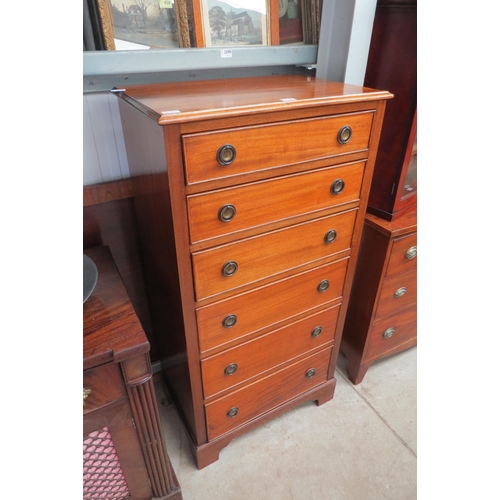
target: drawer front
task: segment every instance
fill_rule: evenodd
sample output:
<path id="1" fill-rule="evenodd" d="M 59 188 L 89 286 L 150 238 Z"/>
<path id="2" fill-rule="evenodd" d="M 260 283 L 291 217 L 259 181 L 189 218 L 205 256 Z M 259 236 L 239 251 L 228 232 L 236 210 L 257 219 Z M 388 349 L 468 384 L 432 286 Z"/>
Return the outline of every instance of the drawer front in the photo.
<path id="1" fill-rule="evenodd" d="M 98 367 L 83 371 L 83 390 L 90 391 L 84 401 L 83 410 L 84 414 L 127 396 L 126 389 L 123 383 L 119 366 L 114 363 L 108 363 Z"/>
<path id="2" fill-rule="evenodd" d="M 310 172 L 286 176 L 279 178 L 201 194 L 188 196 L 188 209 L 191 243 L 194 243 L 283 220 L 296 216 L 315 212 L 359 200 L 360 191 L 365 163 L 359 162 L 353 164 L 327 168 Z M 229 220 L 221 221 L 219 213 L 229 205 L 234 207 L 234 216 Z M 332 195 L 331 188 L 338 180 L 344 183 L 343 191 Z"/>
<path id="3" fill-rule="evenodd" d="M 417 240 L 417 233 L 412 233 L 412 234 L 399 238 L 395 238 L 392 245 L 391 253 L 387 269 L 386 276 L 389 277 L 416 270 L 417 266 L 417 258 L 416 254 Z"/>
<path id="4" fill-rule="evenodd" d="M 244 387 L 211 403 L 205 405 L 207 421 L 207 428 L 209 441 L 278 406 L 306 391 L 326 381 L 331 351 L 331 347 L 316 354 L 289 366 L 277 372 Z"/>
<path id="5" fill-rule="evenodd" d="M 375 319 L 385 316 L 389 316 L 414 305 L 417 303 L 417 274 L 415 269 L 413 271 L 385 279 L 383 284 L 377 309 Z"/>
<path id="6" fill-rule="evenodd" d="M 373 116 L 372 112 L 344 115 L 334 117 L 305 120 L 262 126 L 250 127 L 183 136 L 183 144 L 187 184 L 191 184 L 256 171 L 354 152 L 363 151 L 367 153 Z M 228 145 L 233 146 L 235 155 L 233 161 L 228 165 L 223 158 L 221 164 L 216 157 L 220 148 Z M 338 134 L 346 126 L 351 127 L 351 136 L 347 143 L 339 143 Z"/>
<path id="7" fill-rule="evenodd" d="M 200 350 L 203 352 L 243 336 L 281 322 L 287 319 L 342 297 L 344 281 L 348 260 L 348 258 L 270 284 L 198 309 L 196 313 L 198 327 Z M 324 282 L 328 280 L 328 288 L 323 291 L 319 290 L 320 284 Z"/>
<path id="8" fill-rule="evenodd" d="M 340 305 L 309 317 L 265 335 L 201 361 L 204 394 L 206 398 L 247 380 L 261 373 L 283 364 L 307 352 L 333 342 Z"/>
<path id="9" fill-rule="evenodd" d="M 198 300 L 254 282 L 298 267 L 304 264 L 332 256 L 336 253 L 350 249 L 353 229 L 357 211 L 356 209 L 347 212 L 305 223 L 197 253 L 193 255 L 194 276 L 196 293 Z"/>
<path id="10" fill-rule="evenodd" d="M 368 360 L 378 356 L 404 343 L 417 336 L 417 307 L 414 306 L 395 315 L 381 319 L 373 323 L 368 334 L 369 339 L 366 359 Z M 384 333 L 391 329 L 395 329 L 391 337 L 384 337 Z M 390 335 L 389 331 L 386 335 Z"/>

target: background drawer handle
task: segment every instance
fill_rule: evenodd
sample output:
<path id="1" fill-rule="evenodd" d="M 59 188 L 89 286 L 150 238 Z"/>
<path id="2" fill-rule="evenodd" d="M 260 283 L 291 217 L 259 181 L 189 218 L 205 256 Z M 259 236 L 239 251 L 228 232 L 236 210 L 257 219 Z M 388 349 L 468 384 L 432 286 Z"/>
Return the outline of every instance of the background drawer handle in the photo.
<path id="1" fill-rule="evenodd" d="M 85 401 L 90 393 L 92 392 L 90 391 L 92 390 L 88 389 L 83 388 L 83 406 L 85 406 Z"/>
<path id="2" fill-rule="evenodd" d="M 341 179 L 336 179 L 332 184 L 330 188 L 330 191 L 332 195 L 337 195 L 341 193 L 344 189 L 345 185 L 344 181 Z"/>
<path id="3" fill-rule="evenodd" d="M 394 297 L 397 298 L 401 297 L 402 296 L 407 292 L 407 288 L 405 287 L 401 287 L 395 292 Z"/>
<path id="4" fill-rule="evenodd" d="M 406 253 L 406 258 L 409 259 L 413 259 L 417 254 L 417 246 L 412 246 Z"/>
<path id="5" fill-rule="evenodd" d="M 231 328 L 236 324 L 237 320 L 237 316 L 235 315 L 228 315 L 223 319 L 222 324 L 224 328 Z"/>
<path id="6" fill-rule="evenodd" d="M 311 333 L 311 336 L 314 337 L 318 337 L 322 332 L 322 327 L 320 326 L 316 326 Z"/>
<path id="7" fill-rule="evenodd" d="M 232 363 L 226 367 L 224 371 L 225 375 L 230 375 L 234 374 L 237 370 L 238 369 L 238 365 L 236 363 Z"/>
<path id="8" fill-rule="evenodd" d="M 306 378 L 311 378 L 315 376 L 316 375 L 316 371 L 313 367 L 306 372 Z"/>
<path id="9" fill-rule="evenodd" d="M 233 276 L 237 271 L 238 269 L 238 264 L 234 261 L 227 261 L 222 268 L 222 274 L 227 277 Z"/>
<path id="10" fill-rule="evenodd" d="M 228 204 L 223 206 L 219 209 L 218 216 L 219 220 L 222 222 L 227 222 L 231 221 L 234 217 L 236 212 L 236 208 L 232 205 Z"/>
<path id="11" fill-rule="evenodd" d="M 383 333 L 383 337 L 387 339 L 388 338 L 392 337 L 396 331 L 396 330 L 397 329 L 392 327 L 388 329 Z"/>
<path id="12" fill-rule="evenodd" d="M 233 418 L 238 414 L 239 410 L 239 408 L 237 407 L 232 407 L 227 413 L 227 417 L 229 418 Z"/>
<path id="13" fill-rule="evenodd" d="M 325 292 L 329 287 L 329 282 L 328 280 L 324 280 L 320 282 L 317 288 L 318 291 L 321 292 Z"/>
<path id="14" fill-rule="evenodd" d="M 225 166 L 230 165 L 235 159 L 236 155 L 236 151 L 235 147 L 229 144 L 227 144 L 222 146 L 218 149 L 216 157 L 220 165 Z"/>
<path id="15" fill-rule="evenodd" d="M 352 134 L 352 128 L 348 126 L 344 126 L 339 130 L 337 138 L 340 144 L 344 144 L 348 143 L 351 138 Z"/>
<path id="16" fill-rule="evenodd" d="M 330 244 L 331 243 L 336 239 L 337 235 L 336 231 L 335 230 L 331 230 L 327 232 L 324 237 L 324 241 L 326 244 Z"/>

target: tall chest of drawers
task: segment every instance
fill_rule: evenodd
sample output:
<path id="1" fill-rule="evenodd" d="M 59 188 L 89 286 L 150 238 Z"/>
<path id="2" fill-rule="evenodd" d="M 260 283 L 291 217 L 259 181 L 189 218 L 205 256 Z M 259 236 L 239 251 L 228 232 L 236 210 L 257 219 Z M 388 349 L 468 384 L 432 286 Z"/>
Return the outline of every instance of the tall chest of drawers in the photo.
<path id="1" fill-rule="evenodd" d="M 370 214 L 366 218 L 354 280 L 342 338 L 341 349 L 347 358 L 349 379 L 355 384 L 360 383 L 373 362 L 377 360 L 415 346 L 417 342 L 417 217 L 415 209 L 391 222 Z"/>
<path id="2" fill-rule="evenodd" d="M 197 82 L 157 84 L 115 90 L 120 99 L 120 110 L 131 175 L 135 180 L 135 199 L 154 326 L 162 358 L 162 372 L 186 426 L 198 468 L 217 460 L 221 449 L 236 436 L 310 399 L 320 405 L 333 397 L 335 382 L 334 373 L 386 101 L 393 96 L 386 92 L 295 75 Z"/>

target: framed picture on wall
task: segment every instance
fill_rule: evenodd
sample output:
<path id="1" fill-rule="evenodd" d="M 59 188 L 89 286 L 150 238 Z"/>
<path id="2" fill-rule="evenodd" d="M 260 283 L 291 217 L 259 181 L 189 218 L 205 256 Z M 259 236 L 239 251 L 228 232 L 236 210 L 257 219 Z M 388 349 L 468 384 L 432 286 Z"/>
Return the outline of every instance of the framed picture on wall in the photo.
<path id="1" fill-rule="evenodd" d="M 242 46 L 247 45 L 264 46 L 269 45 L 268 35 L 269 31 L 268 25 L 269 19 L 269 0 L 201 0 L 204 38 L 206 47 L 215 47 Z"/>

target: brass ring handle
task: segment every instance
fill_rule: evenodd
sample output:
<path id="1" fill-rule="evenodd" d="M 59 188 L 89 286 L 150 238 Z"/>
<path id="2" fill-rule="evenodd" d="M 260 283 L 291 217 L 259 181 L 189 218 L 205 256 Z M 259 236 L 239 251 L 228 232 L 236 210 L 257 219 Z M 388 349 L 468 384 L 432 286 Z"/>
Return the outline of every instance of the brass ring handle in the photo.
<path id="1" fill-rule="evenodd" d="M 222 268 L 222 272 L 223 276 L 229 277 L 234 275 L 237 272 L 238 268 L 238 264 L 234 261 L 227 261 Z"/>
<path id="2" fill-rule="evenodd" d="M 307 378 L 311 378 L 315 376 L 316 374 L 316 370 L 313 368 L 312 368 L 308 370 L 305 375 L 306 377 Z"/>
<path id="3" fill-rule="evenodd" d="M 226 414 L 228 418 L 233 418 L 238 414 L 239 410 L 239 408 L 237 407 L 233 407 Z"/>
<path id="4" fill-rule="evenodd" d="M 320 326 L 316 326 L 311 333 L 311 336 L 314 337 L 318 337 L 322 332 L 322 327 Z"/>
<path id="5" fill-rule="evenodd" d="M 383 338 L 387 339 L 388 338 L 392 337 L 396 331 L 396 328 L 390 327 L 392 328 L 387 329 L 383 334 Z"/>
<path id="6" fill-rule="evenodd" d="M 236 324 L 237 320 L 237 316 L 232 314 L 227 316 L 223 319 L 222 324 L 224 328 L 231 328 Z"/>
<path id="7" fill-rule="evenodd" d="M 225 375 L 230 375 L 234 374 L 237 370 L 238 369 L 238 365 L 235 363 L 231 363 L 226 367 L 224 371 Z"/>
<path id="8" fill-rule="evenodd" d="M 236 213 L 236 209 L 234 205 L 228 204 L 226 204 L 219 209 L 218 215 L 218 219 L 222 222 L 230 222 L 234 217 Z"/>
<path id="9" fill-rule="evenodd" d="M 331 184 L 330 191 L 332 195 L 337 195 L 341 193 L 344 189 L 345 185 L 345 182 L 341 179 L 337 179 Z"/>
<path id="10" fill-rule="evenodd" d="M 329 244 L 333 242 L 335 240 L 337 236 L 337 232 L 334 230 L 330 230 L 325 234 L 324 239 L 325 244 Z"/>
<path id="11" fill-rule="evenodd" d="M 329 287 L 329 282 L 328 280 L 324 280 L 320 282 L 317 288 L 318 291 L 321 292 L 321 293 L 326 291 Z"/>
<path id="12" fill-rule="evenodd" d="M 407 288 L 405 287 L 401 287 L 394 293 L 394 297 L 397 298 L 401 297 L 402 296 L 407 292 Z"/>
<path id="13" fill-rule="evenodd" d="M 348 143 L 351 138 L 352 134 L 352 128 L 348 126 L 344 126 L 339 130 L 338 134 L 337 139 L 340 144 L 344 144 Z"/>
<path id="14" fill-rule="evenodd" d="M 413 259 L 417 254 L 417 246 L 414 246 L 407 250 L 405 257 L 408 259 Z"/>
<path id="15" fill-rule="evenodd" d="M 218 149 L 216 157 L 219 164 L 223 166 L 230 165 L 235 160 L 236 156 L 236 151 L 235 147 L 229 144 L 225 144 Z"/>
<path id="16" fill-rule="evenodd" d="M 92 390 L 88 389 L 83 388 L 83 406 L 85 406 L 85 401 L 90 393 L 92 392 L 90 391 Z"/>

